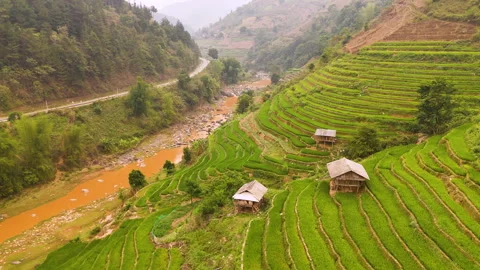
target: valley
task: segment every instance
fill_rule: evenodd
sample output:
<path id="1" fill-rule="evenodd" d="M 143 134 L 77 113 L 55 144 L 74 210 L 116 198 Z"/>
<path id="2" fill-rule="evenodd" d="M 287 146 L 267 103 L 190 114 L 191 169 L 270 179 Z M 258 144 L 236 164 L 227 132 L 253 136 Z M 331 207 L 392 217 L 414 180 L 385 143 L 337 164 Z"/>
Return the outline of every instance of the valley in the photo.
<path id="1" fill-rule="evenodd" d="M 58 129 L 80 127 L 89 132 L 84 142 L 93 146 L 86 166 L 74 170 L 56 170 L 62 177 L 46 185 L 24 190 L 5 200 L 0 209 L 9 215 L 0 222 L 0 269 L 382 269 L 480 269 L 480 121 L 480 12 L 478 0 L 455 0 L 456 6 L 450 6 L 447 0 L 300 1 L 254 0 L 200 33 L 205 39 L 198 42 L 201 50 L 217 47 L 221 57 L 210 61 L 205 69 L 192 79 L 183 71 L 174 85 L 156 88 L 139 78 L 126 97 L 94 104 L 77 109 L 41 114 L 3 124 L 0 145 L 0 166 L 7 168 L 9 158 L 29 167 L 12 153 L 16 146 L 14 139 L 22 140 L 27 121 L 39 121 L 35 127 L 42 132 L 42 118 L 54 122 L 52 139 L 60 142 L 54 155 L 48 156 L 57 166 L 73 156 L 61 146 L 76 134 L 59 136 Z M 139 188 L 132 180 L 134 170 L 141 170 L 147 179 Z M 263 39 L 275 24 L 270 22 L 289 24 L 278 31 L 278 36 Z M 304 13 L 304 17 L 289 18 L 285 10 Z M 176 165 L 168 168 L 166 160 L 173 161 Z M 239 56 L 241 62 L 225 56 Z M 250 10 L 253 5 L 263 9 Z"/>

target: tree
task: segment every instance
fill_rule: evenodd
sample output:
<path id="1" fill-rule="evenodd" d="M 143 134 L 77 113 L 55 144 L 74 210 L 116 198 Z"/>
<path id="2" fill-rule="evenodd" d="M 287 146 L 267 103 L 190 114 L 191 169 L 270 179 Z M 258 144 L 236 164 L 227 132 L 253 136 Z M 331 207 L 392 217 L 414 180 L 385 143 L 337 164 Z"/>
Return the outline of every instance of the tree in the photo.
<path id="1" fill-rule="evenodd" d="M 177 80 L 178 80 L 177 85 L 179 89 L 184 90 L 188 90 L 188 86 L 191 81 L 191 79 L 189 75 L 186 71 L 183 71 L 178 75 Z"/>
<path id="2" fill-rule="evenodd" d="M 211 58 L 216 59 L 218 59 L 219 55 L 219 53 L 217 49 L 213 48 L 211 48 L 210 50 L 209 48 L 208 54 Z"/>
<path id="3" fill-rule="evenodd" d="M 23 186 L 23 182 L 21 176 L 21 170 L 19 170 L 17 162 L 17 153 L 18 145 L 4 130 L 0 129 L 0 192 L 0 198 L 2 198 L 16 193 L 20 191 Z"/>
<path id="4" fill-rule="evenodd" d="M 204 90 L 203 94 L 203 98 L 209 102 L 213 102 L 212 101 L 214 97 L 217 93 L 220 88 L 220 87 L 217 81 L 209 75 L 205 75 L 200 78 L 203 85 L 203 90 Z"/>
<path id="5" fill-rule="evenodd" d="M 52 141 L 51 141 L 53 125 L 45 119 L 22 118 L 24 119 L 16 121 L 15 127 L 19 137 L 20 146 L 19 156 L 21 160 L 21 165 L 24 167 L 23 174 L 26 186 L 49 181 L 55 179 L 55 166 L 52 155 Z"/>
<path id="6" fill-rule="evenodd" d="M 309 71 L 312 72 L 315 68 L 315 64 L 314 63 L 310 63 L 308 67 Z"/>
<path id="7" fill-rule="evenodd" d="M 149 92 L 149 85 L 141 78 L 137 78 L 137 84 L 131 89 L 128 97 L 126 101 L 127 107 L 131 110 L 133 115 L 137 117 L 142 116 L 147 116 L 150 105 L 150 100 L 151 98 Z"/>
<path id="8" fill-rule="evenodd" d="M 375 129 L 367 127 L 361 127 L 358 132 L 358 133 L 348 144 L 345 151 L 346 156 L 353 159 L 366 157 L 381 150 L 382 148 L 380 141 L 379 141 L 377 133 Z"/>
<path id="9" fill-rule="evenodd" d="M 175 164 L 170 161 L 171 160 L 166 160 L 163 166 L 163 169 L 166 170 L 168 176 L 169 175 L 170 175 L 174 173 L 175 171 Z"/>
<path id="10" fill-rule="evenodd" d="M 279 82 L 281 78 L 279 74 L 275 73 L 274 72 L 271 76 L 271 82 L 274 84 L 280 83 Z"/>
<path id="11" fill-rule="evenodd" d="M 190 148 L 188 147 L 187 147 L 183 149 L 183 158 L 186 164 L 189 164 L 191 162 L 192 158 L 192 152 Z"/>
<path id="12" fill-rule="evenodd" d="M 193 198 L 198 197 L 202 194 L 202 190 L 198 184 L 198 183 L 190 179 L 184 184 L 186 185 L 186 189 L 185 191 L 189 194 L 191 198 L 191 203 L 193 200 Z"/>
<path id="13" fill-rule="evenodd" d="M 143 173 L 141 171 L 137 170 L 132 170 L 130 174 L 129 175 L 129 183 L 132 189 L 132 191 L 136 192 L 137 191 L 144 187 L 148 184 Z"/>
<path id="14" fill-rule="evenodd" d="M 236 112 L 240 114 L 247 112 L 247 111 L 252 103 L 253 101 L 253 99 L 251 95 L 247 94 L 242 94 L 239 99 L 237 107 Z"/>
<path id="15" fill-rule="evenodd" d="M 6 111 L 10 109 L 12 105 L 12 94 L 9 88 L 5 86 L 1 85 L 0 86 L 0 111 Z"/>
<path id="16" fill-rule="evenodd" d="M 82 143 L 82 130 L 79 126 L 74 126 L 69 130 L 67 130 L 63 137 L 63 153 L 64 161 L 65 165 L 69 168 L 76 168 L 81 166 L 83 158 L 83 152 L 84 146 Z"/>
<path id="17" fill-rule="evenodd" d="M 238 82 L 239 78 L 239 76 L 242 70 L 240 62 L 237 59 L 233 58 L 225 58 L 221 60 L 224 66 L 222 73 L 222 79 L 225 83 L 230 84 L 234 84 Z"/>
<path id="18" fill-rule="evenodd" d="M 421 102 L 418 108 L 417 118 L 417 122 L 421 131 L 429 135 L 433 135 L 442 133 L 446 131 L 453 117 L 453 110 L 456 106 L 452 100 L 452 95 L 457 91 L 453 86 L 442 79 L 438 79 L 427 85 L 423 85 L 419 88 L 418 92 L 420 95 Z"/>

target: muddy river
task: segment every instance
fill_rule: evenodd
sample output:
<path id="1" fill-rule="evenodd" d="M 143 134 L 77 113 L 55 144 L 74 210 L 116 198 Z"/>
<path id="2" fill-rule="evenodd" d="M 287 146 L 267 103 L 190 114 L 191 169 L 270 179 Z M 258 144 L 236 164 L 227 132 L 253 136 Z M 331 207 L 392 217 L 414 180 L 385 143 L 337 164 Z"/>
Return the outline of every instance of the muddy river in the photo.
<path id="1" fill-rule="evenodd" d="M 158 151 L 155 155 L 117 169 L 108 171 L 102 171 L 94 177 L 83 182 L 65 196 L 15 216 L 8 218 L 0 223 L 0 244 L 8 239 L 18 235 L 27 230 L 32 228 L 41 222 L 58 215 L 64 211 L 80 207 L 85 206 L 95 201 L 106 197 L 117 192 L 122 188 L 129 188 L 128 177 L 129 173 L 134 169 L 139 170 L 148 177 L 153 175 L 161 170 L 166 160 L 180 162 L 183 154 L 183 146 L 178 148 L 168 149 Z M 216 110 L 210 122 L 214 123 L 226 115 L 232 112 L 237 101 L 237 97 L 230 97 Z M 191 139 L 203 138 L 209 135 L 196 131 Z"/>
<path id="2" fill-rule="evenodd" d="M 153 156 L 145 159 L 141 162 L 133 163 L 116 170 L 102 172 L 94 178 L 88 180 L 79 185 L 65 196 L 56 200 L 7 219 L 0 223 L 0 243 L 29 229 L 41 222 L 59 214 L 64 211 L 84 206 L 119 191 L 119 189 L 129 187 L 128 178 L 129 173 L 135 169 L 142 171 L 148 177 L 158 173 L 166 160 L 180 162 L 183 152 L 183 148 L 174 148 L 176 149 L 161 150 Z"/>

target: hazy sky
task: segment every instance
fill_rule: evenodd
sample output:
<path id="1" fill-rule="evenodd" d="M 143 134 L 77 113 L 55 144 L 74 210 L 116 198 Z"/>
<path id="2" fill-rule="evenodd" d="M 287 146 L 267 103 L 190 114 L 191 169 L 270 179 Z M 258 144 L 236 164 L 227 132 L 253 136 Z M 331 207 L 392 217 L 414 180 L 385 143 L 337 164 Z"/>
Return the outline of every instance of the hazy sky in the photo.
<path id="1" fill-rule="evenodd" d="M 158 9 L 160 9 L 171 4 L 178 2 L 184 2 L 188 0 L 127 0 L 133 3 L 134 1 L 137 3 L 141 3 L 147 6 L 154 6 Z"/>

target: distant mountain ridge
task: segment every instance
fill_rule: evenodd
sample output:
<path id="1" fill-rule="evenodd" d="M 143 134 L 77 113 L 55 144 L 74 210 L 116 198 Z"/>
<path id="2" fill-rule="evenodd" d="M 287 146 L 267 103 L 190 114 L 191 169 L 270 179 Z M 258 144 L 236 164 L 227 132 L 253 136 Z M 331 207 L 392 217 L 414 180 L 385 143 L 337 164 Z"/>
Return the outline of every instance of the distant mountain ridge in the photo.
<path id="1" fill-rule="evenodd" d="M 169 16 L 165 14 L 159 13 L 154 13 L 153 16 L 154 20 L 160 23 L 165 19 L 166 19 L 173 25 L 175 25 L 180 21 L 184 27 L 186 31 L 193 35 L 195 32 L 195 30 L 190 26 L 186 24 L 185 24 L 177 18 L 172 16 Z"/>
<path id="2" fill-rule="evenodd" d="M 234 56 L 243 61 L 247 60 L 250 67 L 256 69 L 263 69 L 272 65 L 278 65 L 290 67 L 302 65 L 317 53 L 319 46 L 312 43 L 310 47 L 300 44 L 293 44 L 291 49 L 284 55 L 280 56 L 277 52 L 295 42 L 300 37 L 313 28 L 322 30 L 326 23 L 321 19 L 337 12 L 351 2 L 350 0 L 255 0 L 241 7 L 207 29 L 202 29 L 201 33 L 197 33 L 197 41 L 203 53 L 207 51 L 210 46 L 218 48 L 222 56 Z M 286 59 L 293 57 L 295 53 L 295 48 L 300 46 L 304 49 L 296 54 L 303 59 Z M 319 40 L 321 36 L 315 33 L 315 41 Z M 314 53 L 305 55 L 304 51 L 315 51 Z M 279 58 L 283 58 L 279 61 L 272 61 L 272 58 Z"/>
<path id="3" fill-rule="evenodd" d="M 177 18 L 185 25 L 187 25 L 196 30 L 216 22 L 221 18 L 233 11 L 237 8 L 250 2 L 252 0 L 227 0 L 229 1 L 221 0 L 191 0 L 184 2 L 176 3 L 158 10 L 160 14 Z"/>

